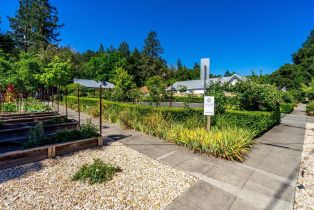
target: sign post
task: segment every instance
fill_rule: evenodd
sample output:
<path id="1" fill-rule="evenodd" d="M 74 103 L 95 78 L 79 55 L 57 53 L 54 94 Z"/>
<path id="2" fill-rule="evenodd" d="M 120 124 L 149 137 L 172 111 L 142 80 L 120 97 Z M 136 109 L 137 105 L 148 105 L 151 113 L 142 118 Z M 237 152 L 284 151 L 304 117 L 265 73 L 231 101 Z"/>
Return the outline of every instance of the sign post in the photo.
<path id="1" fill-rule="evenodd" d="M 206 83 L 206 79 L 209 79 L 209 68 L 210 62 L 209 58 L 205 58 L 201 59 L 201 78 L 203 74 L 204 80 L 204 115 L 206 118 L 206 122 L 205 129 L 209 132 L 211 128 L 211 121 L 210 116 L 213 116 L 214 114 L 214 97 L 212 96 L 206 96 L 206 87 L 207 89 Z"/>

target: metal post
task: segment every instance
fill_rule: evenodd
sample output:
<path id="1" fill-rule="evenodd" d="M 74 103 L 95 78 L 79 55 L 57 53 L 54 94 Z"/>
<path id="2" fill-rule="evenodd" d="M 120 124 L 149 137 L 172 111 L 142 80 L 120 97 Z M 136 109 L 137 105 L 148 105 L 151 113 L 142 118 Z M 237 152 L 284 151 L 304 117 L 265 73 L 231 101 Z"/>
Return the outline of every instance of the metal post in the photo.
<path id="1" fill-rule="evenodd" d="M 54 95 L 53 86 L 52 88 L 51 91 L 52 89 L 51 95 L 52 93 L 52 100 L 51 105 L 52 103 L 52 107 L 54 110 Z"/>
<path id="2" fill-rule="evenodd" d="M 100 119 L 99 123 L 99 127 L 100 127 L 99 133 L 102 134 L 102 85 L 100 85 L 100 91 L 99 100 L 100 108 L 99 112 L 100 114 L 99 119 L 100 117 L 99 121 Z"/>
<path id="3" fill-rule="evenodd" d="M 68 117 L 68 107 L 67 109 L 68 105 L 67 98 L 68 94 L 67 96 L 68 92 L 67 94 L 67 88 L 65 88 L 65 97 L 66 95 L 65 99 L 65 103 L 66 111 L 65 110 L 66 114 L 66 117 Z"/>
<path id="4" fill-rule="evenodd" d="M 79 128 L 80 126 L 80 89 L 78 84 L 77 89 L 77 93 L 78 107 L 78 116 Z"/>
<path id="5" fill-rule="evenodd" d="M 57 98 L 58 96 L 57 101 L 57 110 L 59 113 L 59 107 L 60 109 L 59 105 L 60 106 L 59 102 L 60 96 L 60 89 L 59 91 L 60 85 L 58 85 L 57 90 Z"/>

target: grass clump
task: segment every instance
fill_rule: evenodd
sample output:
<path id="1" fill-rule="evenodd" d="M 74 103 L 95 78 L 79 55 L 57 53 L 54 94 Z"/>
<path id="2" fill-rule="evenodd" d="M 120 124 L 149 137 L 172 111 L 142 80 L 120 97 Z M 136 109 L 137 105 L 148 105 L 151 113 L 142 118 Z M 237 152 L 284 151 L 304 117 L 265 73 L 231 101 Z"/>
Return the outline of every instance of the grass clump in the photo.
<path id="1" fill-rule="evenodd" d="M 98 158 L 96 160 L 95 158 L 93 164 L 89 165 L 85 164 L 76 172 L 72 179 L 76 181 L 81 181 L 85 182 L 86 180 L 90 184 L 100 183 L 112 180 L 113 176 L 118 172 L 120 172 L 123 170 L 119 167 L 114 165 L 104 163 L 103 161 Z"/>

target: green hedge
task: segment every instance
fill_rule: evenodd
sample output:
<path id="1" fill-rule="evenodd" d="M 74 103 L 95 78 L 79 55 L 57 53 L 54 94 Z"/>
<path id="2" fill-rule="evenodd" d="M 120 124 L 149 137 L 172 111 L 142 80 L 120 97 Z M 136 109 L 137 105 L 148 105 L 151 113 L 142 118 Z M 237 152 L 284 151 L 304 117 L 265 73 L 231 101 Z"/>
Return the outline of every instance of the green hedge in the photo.
<path id="1" fill-rule="evenodd" d="M 166 120 L 170 120 L 181 123 L 188 123 L 188 121 L 193 121 L 195 127 L 204 125 L 203 108 L 193 108 L 157 107 L 141 105 L 121 103 L 120 102 L 104 101 L 103 104 L 103 110 L 104 118 L 108 119 L 113 122 L 117 121 L 120 113 L 126 110 L 137 113 L 142 116 L 145 116 L 153 113 L 160 112 Z M 280 113 L 274 112 L 250 111 L 227 110 L 224 114 L 212 117 L 212 125 L 218 128 L 224 128 L 233 127 L 249 129 L 255 132 L 257 136 L 265 132 L 280 122 Z M 93 98 L 81 98 L 81 110 L 90 113 L 95 112 L 95 110 L 99 109 L 99 99 Z M 68 96 L 68 105 L 73 108 L 77 107 L 77 97 Z"/>
<path id="2" fill-rule="evenodd" d="M 308 115 L 313 116 L 314 116 L 314 101 L 312 101 L 308 103 L 306 107 L 306 111 Z"/>
<path id="3" fill-rule="evenodd" d="M 281 104 L 280 105 L 280 112 L 283 113 L 289 114 L 290 113 L 294 110 L 294 104 L 292 103 L 283 103 Z"/>

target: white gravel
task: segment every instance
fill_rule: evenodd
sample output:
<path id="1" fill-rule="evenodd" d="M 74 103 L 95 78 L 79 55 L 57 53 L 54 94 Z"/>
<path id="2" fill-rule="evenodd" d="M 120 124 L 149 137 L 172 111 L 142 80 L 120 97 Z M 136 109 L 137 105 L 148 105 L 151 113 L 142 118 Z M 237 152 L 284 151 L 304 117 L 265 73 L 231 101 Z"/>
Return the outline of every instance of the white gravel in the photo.
<path id="1" fill-rule="evenodd" d="M 314 123 L 307 123 L 306 125 L 306 129 L 302 156 L 300 168 L 300 172 L 297 183 L 295 199 L 294 209 L 303 210 L 313 210 L 314 208 Z"/>
<path id="2" fill-rule="evenodd" d="M 89 149 L 54 159 L 47 159 L 36 163 L 19 166 L 4 170 L 0 170 L 0 209 L 159 209 L 167 205 L 174 199 L 187 190 L 190 186 L 196 182 L 196 178 L 163 164 L 117 142 L 103 148 Z M 123 171 L 116 174 L 113 180 L 105 183 L 90 185 L 86 183 L 70 180 L 76 171 L 85 163 L 92 163 L 94 158 L 99 158 L 107 163 L 114 164 L 121 167 Z"/>

